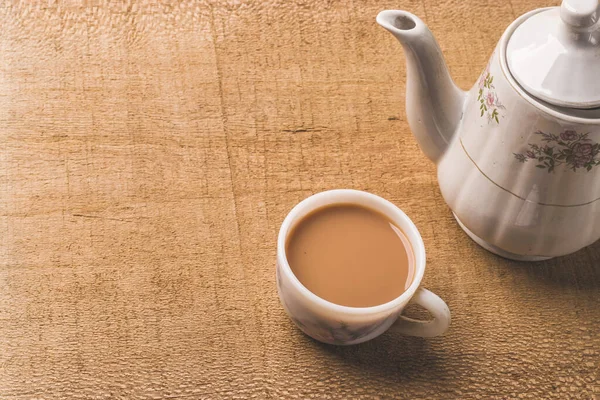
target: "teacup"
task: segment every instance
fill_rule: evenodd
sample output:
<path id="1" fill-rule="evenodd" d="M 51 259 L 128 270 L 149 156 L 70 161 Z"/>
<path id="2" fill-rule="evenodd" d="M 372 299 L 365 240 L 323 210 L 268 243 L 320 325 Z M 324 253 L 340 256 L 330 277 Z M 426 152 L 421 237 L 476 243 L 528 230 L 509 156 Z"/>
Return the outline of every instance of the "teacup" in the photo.
<path id="1" fill-rule="evenodd" d="M 330 344 L 347 345 L 365 342 L 378 336 L 390 329 L 405 335 L 424 337 L 438 336 L 446 332 L 450 324 L 450 311 L 445 302 L 435 294 L 420 286 L 425 270 L 426 261 L 424 243 L 418 230 L 408 216 L 392 203 L 376 195 L 358 190 L 341 189 L 322 192 L 311 196 L 302 201 L 293 208 L 284 220 L 279 232 L 277 246 L 277 266 L 276 270 L 278 293 L 283 307 L 294 323 L 306 334 L 319 341 Z M 308 214 L 317 209 L 328 205 L 349 203 L 356 204 L 378 211 L 384 215 L 404 232 L 412 247 L 415 265 L 413 281 L 403 293 L 395 299 L 380 305 L 369 307 L 351 307 L 335 304 L 320 297 L 308 290 L 293 273 L 286 257 L 286 241 L 293 227 Z M 423 321 L 404 317 L 401 313 L 409 303 L 417 304 L 431 313 L 432 319 Z"/>

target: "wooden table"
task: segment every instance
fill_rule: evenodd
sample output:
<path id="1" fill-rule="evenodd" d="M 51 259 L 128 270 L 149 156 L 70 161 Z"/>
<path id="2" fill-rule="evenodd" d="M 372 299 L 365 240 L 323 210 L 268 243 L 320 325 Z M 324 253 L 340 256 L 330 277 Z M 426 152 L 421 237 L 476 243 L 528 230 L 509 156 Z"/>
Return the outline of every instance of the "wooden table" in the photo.
<path id="1" fill-rule="evenodd" d="M 380 9 L 403 7 L 423 17 L 439 40 L 454 78 L 465 90 L 475 81 L 504 29 L 517 15 L 549 3 L 539 0 L 501 2 L 412 0 L 369 2 L 245 0 L 160 4 L 145 1 L 114 4 L 107 1 L 0 5 L 0 67 L 0 399 L 237 398 L 483 398 L 593 398 L 599 394 L 600 302 L 600 242 L 569 257 L 536 264 L 511 262 L 492 255 L 474 244 L 457 226 L 437 187 L 435 166 L 420 152 L 404 118 L 405 67 L 400 45 L 373 20 Z M 368 343 L 351 347 L 326 346 L 307 338 L 294 327 L 279 304 L 274 278 L 275 240 L 280 223 L 291 207 L 307 195 L 331 188 L 356 188 L 379 194 L 403 208 L 420 229 L 429 255 L 424 285 L 447 300 L 454 319 L 446 337 L 423 339 L 386 334 Z"/>

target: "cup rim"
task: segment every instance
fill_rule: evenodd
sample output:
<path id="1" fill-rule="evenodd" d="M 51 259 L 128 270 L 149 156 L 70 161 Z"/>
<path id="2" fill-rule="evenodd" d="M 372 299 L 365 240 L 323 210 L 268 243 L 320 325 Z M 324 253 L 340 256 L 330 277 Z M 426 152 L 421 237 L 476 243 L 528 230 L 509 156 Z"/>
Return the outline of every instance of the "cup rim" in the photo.
<path id="1" fill-rule="evenodd" d="M 306 198 L 293 207 L 284 220 L 279 231 L 277 245 L 277 260 L 281 270 L 305 297 L 319 306 L 332 312 L 359 315 L 368 315 L 388 311 L 407 303 L 412 297 L 420 286 L 425 271 L 426 261 L 425 247 L 421 236 L 417 228 L 410 218 L 397 206 L 384 198 L 368 192 L 352 189 L 333 189 L 314 194 Z M 287 259 L 285 246 L 287 237 L 292 228 L 292 222 L 301 211 L 305 211 L 307 204 L 319 199 L 340 197 L 340 200 L 329 201 L 327 205 L 340 204 L 353 204 L 351 199 L 343 200 L 343 198 L 353 197 L 355 199 L 360 197 L 372 200 L 379 207 L 375 210 L 383 214 L 401 229 L 411 244 L 414 255 L 414 275 L 410 286 L 399 296 L 388 302 L 374 306 L 366 307 L 355 307 L 340 305 L 326 300 L 312 292 L 302 284 L 292 271 Z M 307 213 L 324 206 L 324 205 L 309 207 Z"/>

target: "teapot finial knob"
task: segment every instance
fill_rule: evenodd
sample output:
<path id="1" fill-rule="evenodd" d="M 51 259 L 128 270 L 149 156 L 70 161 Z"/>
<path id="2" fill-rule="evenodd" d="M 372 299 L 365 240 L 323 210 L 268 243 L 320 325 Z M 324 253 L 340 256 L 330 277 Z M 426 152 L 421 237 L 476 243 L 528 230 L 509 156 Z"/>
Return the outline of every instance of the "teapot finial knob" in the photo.
<path id="1" fill-rule="evenodd" d="M 585 29 L 593 25 L 597 22 L 600 13 L 598 9 L 599 4 L 599 0 L 563 0 L 560 9 L 560 16 L 563 22 L 576 30 L 581 29 Z"/>

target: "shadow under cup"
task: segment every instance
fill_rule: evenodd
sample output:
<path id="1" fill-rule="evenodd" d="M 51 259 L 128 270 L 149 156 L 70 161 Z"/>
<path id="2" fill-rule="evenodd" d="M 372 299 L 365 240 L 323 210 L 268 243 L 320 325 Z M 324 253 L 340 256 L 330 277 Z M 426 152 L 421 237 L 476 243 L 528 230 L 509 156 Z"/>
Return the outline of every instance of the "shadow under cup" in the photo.
<path id="1" fill-rule="evenodd" d="M 419 288 L 425 269 L 425 251 L 422 239 L 415 225 L 400 209 L 390 202 L 376 195 L 356 190 L 340 189 L 318 193 L 307 198 L 294 207 L 286 217 L 279 231 L 277 246 L 277 284 L 280 300 L 288 315 L 301 330 L 315 339 L 326 343 L 346 345 L 360 343 L 376 337 L 392 326 L 398 319 L 402 311 L 416 293 L 425 292 L 420 297 L 434 296 L 447 308 L 444 302 L 431 292 Z M 332 303 L 312 293 L 301 283 L 293 273 L 286 258 L 286 241 L 294 226 L 306 216 L 317 209 L 334 204 L 354 204 L 377 211 L 385 216 L 402 231 L 410 243 L 414 257 L 414 273 L 411 284 L 400 296 L 386 303 L 371 307 L 348 307 Z M 430 325 L 426 333 L 424 327 L 436 321 L 436 311 L 418 301 L 434 315 L 434 321 L 414 321 L 401 316 L 404 325 L 417 324 L 415 333 L 408 329 L 399 329 L 402 333 L 420 336 L 437 336 L 438 332 L 432 332 Z M 444 331 L 449 323 L 449 310 L 447 310 L 447 322 Z M 429 302 L 436 301 L 429 298 Z"/>

